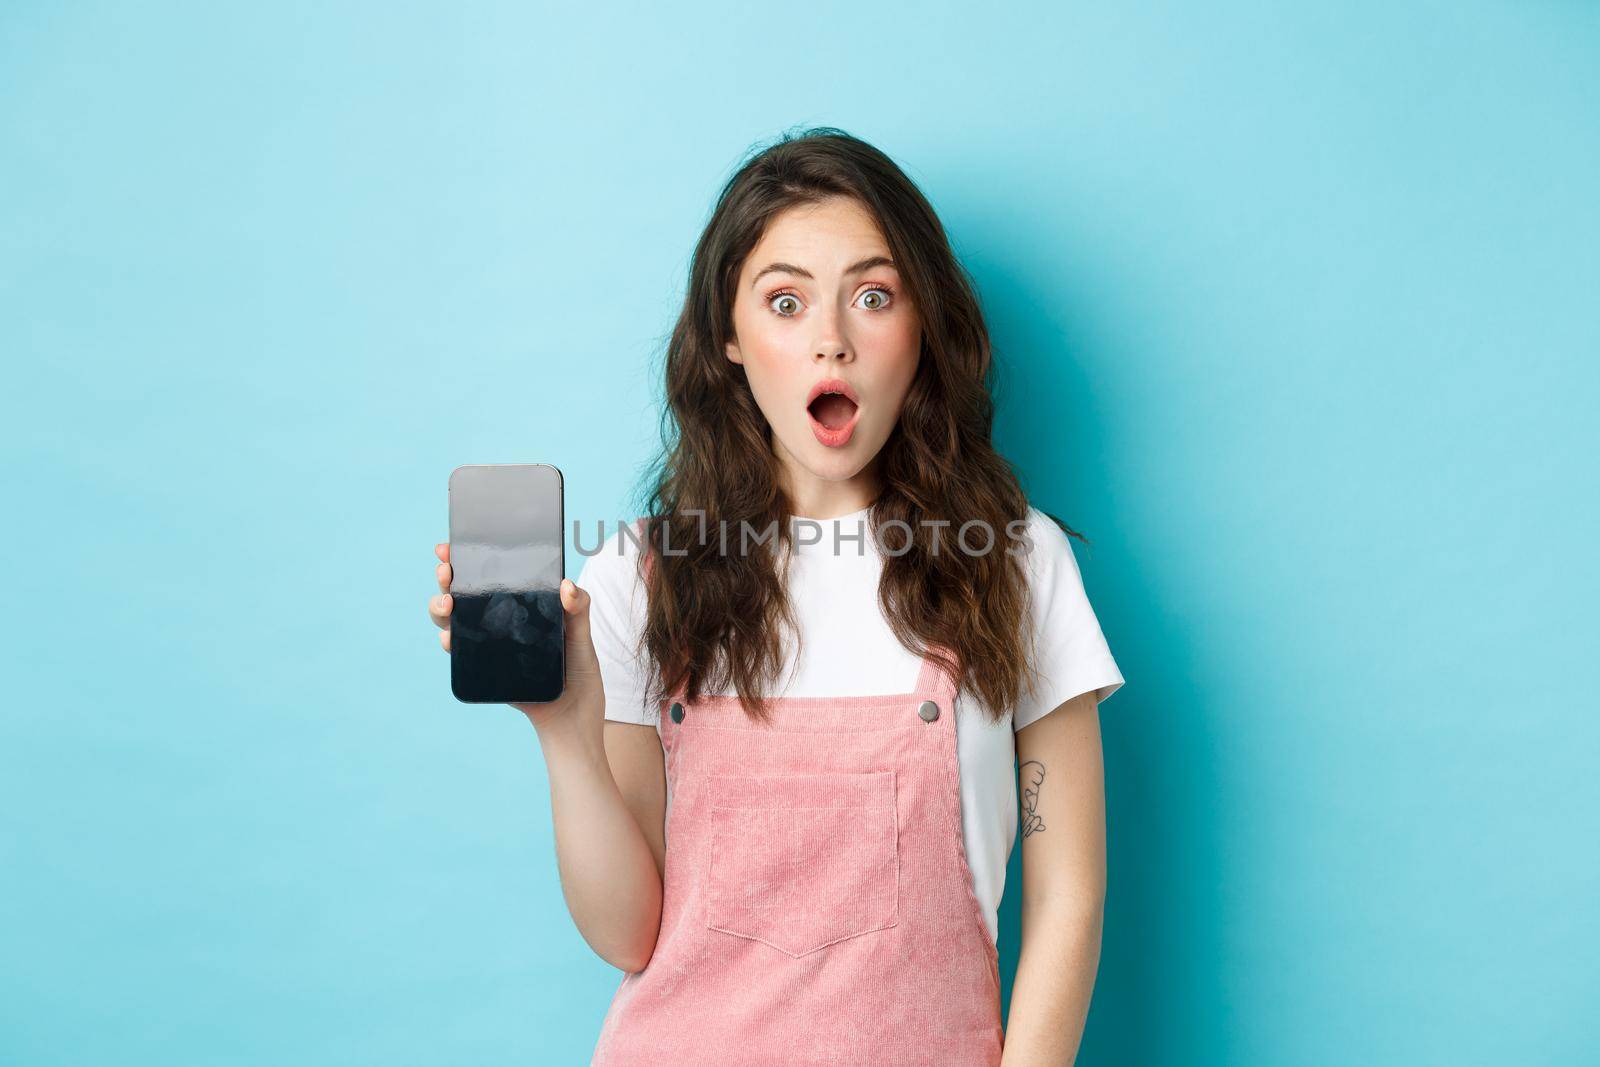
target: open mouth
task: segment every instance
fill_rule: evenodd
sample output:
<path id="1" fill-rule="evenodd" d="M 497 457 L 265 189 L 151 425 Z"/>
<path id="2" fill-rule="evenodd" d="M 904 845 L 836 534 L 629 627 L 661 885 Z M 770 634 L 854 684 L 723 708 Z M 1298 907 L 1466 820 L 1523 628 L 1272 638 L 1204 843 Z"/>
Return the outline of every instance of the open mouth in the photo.
<path id="1" fill-rule="evenodd" d="M 809 405 L 808 410 L 814 419 L 829 430 L 840 430 L 853 418 L 857 409 L 856 403 L 840 393 L 825 392 Z"/>
<path id="2" fill-rule="evenodd" d="M 841 379 L 826 379 L 814 384 L 808 395 L 807 409 L 814 433 L 820 442 L 828 446 L 837 447 L 848 443 L 859 413 L 859 402 L 853 387 Z"/>

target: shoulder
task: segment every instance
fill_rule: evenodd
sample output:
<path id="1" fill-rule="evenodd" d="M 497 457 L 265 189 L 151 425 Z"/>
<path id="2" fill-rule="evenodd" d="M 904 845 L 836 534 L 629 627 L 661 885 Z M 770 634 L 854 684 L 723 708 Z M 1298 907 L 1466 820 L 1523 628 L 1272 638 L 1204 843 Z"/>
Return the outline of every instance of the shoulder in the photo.
<path id="1" fill-rule="evenodd" d="M 1043 684 L 1014 710 L 1013 725 L 1018 731 L 1078 695 L 1093 689 L 1101 702 L 1118 689 L 1123 681 L 1086 591 L 1071 538 L 1052 518 L 1036 507 L 1030 506 L 1027 528 L 1028 552 L 1024 563 L 1029 576 L 1035 664 L 1041 672 Z"/>
<path id="2" fill-rule="evenodd" d="M 647 595 L 637 567 L 640 556 L 640 543 L 633 528 L 624 527 L 608 534 L 598 529 L 599 549 L 590 549 L 581 537 L 577 538 L 586 558 L 576 583 L 591 596 L 590 631 L 604 686 L 606 720 L 651 724 L 653 712 L 646 702 L 646 665 L 638 652 L 647 610 Z"/>
<path id="3" fill-rule="evenodd" d="M 629 616 L 633 603 L 643 595 L 643 582 L 639 567 L 641 544 L 636 521 L 607 532 L 603 525 L 595 531 L 595 536 L 601 539 L 597 548 L 589 550 L 579 541 L 580 553 L 586 558 L 575 582 L 593 597 L 600 611 L 618 618 Z"/>
<path id="4" fill-rule="evenodd" d="M 1037 588 L 1047 588 L 1057 581 L 1081 582 L 1081 576 L 1070 537 L 1050 516 L 1036 506 L 1030 505 L 1026 519 L 1013 523 L 1013 530 L 1020 530 L 1020 536 L 1013 538 L 1014 551 L 1025 553 L 1024 559 L 1031 583 Z"/>
<path id="5" fill-rule="evenodd" d="M 607 523 L 602 519 L 590 537 L 578 537 L 578 547 L 581 555 L 585 557 L 584 571 L 602 577 L 609 576 L 636 565 L 641 551 L 641 538 L 638 521 L 608 527 Z M 599 541 L 598 545 L 590 547 L 596 537 Z"/>
<path id="6" fill-rule="evenodd" d="M 1026 552 L 1024 563 L 1036 615 L 1042 620 L 1053 616 L 1058 626 L 1064 616 L 1080 620 L 1089 609 L 1086 592 L 1072 537 L 1049 514 L 1030 504 L 1025 533 L 1017 550 Z"/>

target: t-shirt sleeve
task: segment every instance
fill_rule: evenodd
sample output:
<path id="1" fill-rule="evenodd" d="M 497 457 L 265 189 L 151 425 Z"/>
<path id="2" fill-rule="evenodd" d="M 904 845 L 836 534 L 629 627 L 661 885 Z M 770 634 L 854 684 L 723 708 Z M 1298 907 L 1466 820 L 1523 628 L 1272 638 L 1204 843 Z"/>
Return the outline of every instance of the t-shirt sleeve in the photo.
<path id="1" fill-rule="evenodd" d="M 1033 546 L 1025 561 L 1032 582 L 1037 668 L 1039 672 L 1037 692 L 1025 695 L 1013 714 L 1013 728 L 1018 731 L 1043 717 L 1071 698 L 1092 690 L 1101 703 L 1120 688 L 1124 682 L 1086 593 L 1070 537 L 1038 508 L 1031 508 L 1028 534 Z"/>
<path id="2" fill-rule="evenodd" d="M 588 557 L 575 582 L 591 595 L 590 628 L 605 693 L 605 719 L 654 726 L 655 717 L 645 703 L 646 679 L 640 671 L 641 660 L 635 649 L 644 623 L 645 592 L 636 570 L 638 549 L 633 538 L 623 538 L 620 531 L 606 540 L 597 554 Z"/>

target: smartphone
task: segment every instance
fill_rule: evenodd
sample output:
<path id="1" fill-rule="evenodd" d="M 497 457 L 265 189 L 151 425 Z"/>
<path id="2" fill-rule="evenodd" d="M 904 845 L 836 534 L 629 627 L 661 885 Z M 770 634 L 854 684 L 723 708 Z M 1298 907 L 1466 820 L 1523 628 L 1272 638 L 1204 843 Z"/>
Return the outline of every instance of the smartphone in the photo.
<path id="1" fill-rule="evenodd" d="M 556 466 L 541 464 L 462 465 L 451 473 L 448 488 L 452 610 L 450 616 L 451 689 L 458 700 L 470 703 L 538 703 L 556 700 L 565 689 L 565 625 L 558 589 L 564 577 L 563 478 Z"/>

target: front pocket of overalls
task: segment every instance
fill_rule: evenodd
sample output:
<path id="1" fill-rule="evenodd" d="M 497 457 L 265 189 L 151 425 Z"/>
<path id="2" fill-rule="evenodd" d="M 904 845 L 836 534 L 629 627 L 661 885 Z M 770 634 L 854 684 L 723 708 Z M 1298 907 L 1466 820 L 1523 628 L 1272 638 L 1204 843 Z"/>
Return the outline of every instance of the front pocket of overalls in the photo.
<path id="1" fill-rule="evenodd" d="M 899 861 L 895 771 L 764 776 L 712 775 L 708 780 L 711 831 L 706 922 L 711 929 L 762 942 L 796 958 L 844 940 L 896 925 L 898 918 Z"/>

